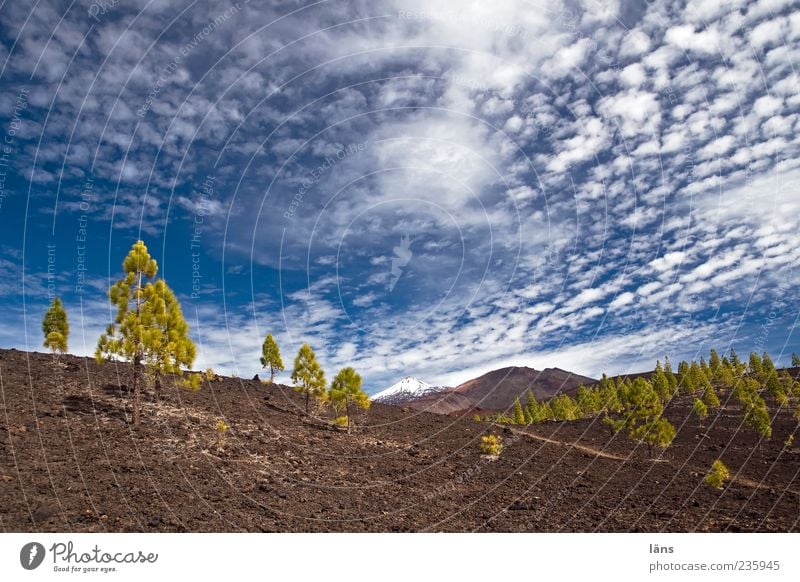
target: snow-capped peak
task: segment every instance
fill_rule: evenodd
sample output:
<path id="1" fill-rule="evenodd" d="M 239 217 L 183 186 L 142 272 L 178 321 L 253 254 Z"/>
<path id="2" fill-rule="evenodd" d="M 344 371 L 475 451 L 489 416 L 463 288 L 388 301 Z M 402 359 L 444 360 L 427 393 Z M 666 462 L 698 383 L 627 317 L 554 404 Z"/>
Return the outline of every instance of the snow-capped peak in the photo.
<path id="1" fill-rule="evenodd" d="M 443 390 L 446 387 L 434 387 L 425 382 L 413 377 L 409 375 L 390 387 L 372 396 L 371 400 L 377 402 L 387 404 L 394 404 L 417 398 L 425 395 Z"/>

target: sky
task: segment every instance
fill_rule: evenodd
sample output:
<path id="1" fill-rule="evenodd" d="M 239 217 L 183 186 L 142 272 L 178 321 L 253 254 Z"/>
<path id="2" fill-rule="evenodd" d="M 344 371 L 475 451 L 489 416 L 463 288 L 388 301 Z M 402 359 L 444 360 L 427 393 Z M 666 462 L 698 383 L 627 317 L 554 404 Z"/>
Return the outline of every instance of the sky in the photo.
<path id="1" fill-rule="evenodd" d="M 800 260 L 800 11 L 793 1 L 519 1 L 372 0 L 301 2 L 122 0 L 5 2 L 0 7 L 0 347 L 42 351 L 41 319 L 51 297 L 61 296 L 71 319 L 70 353 L 90 355 L 113 314 L 106 294 L 132 244 L 141 237 L 179 298 L 199 350 L 195 368 L 248 377 L 260 371 L 260 346 L 267 332 L 276 337 L 288 370 L 278 378 L 287 382 L 294 356 L 304 341 L 314 348 L 330 380 L 344 365 L 356 367 L 372 394 L 410 374 L 432 384 L 453 385 L 502 366 L 559 367 L 589 376 L 652 369 L 656 358 L 696 359 L 710 350 L 767 351 L 782 365 L 798 346 Z"/>

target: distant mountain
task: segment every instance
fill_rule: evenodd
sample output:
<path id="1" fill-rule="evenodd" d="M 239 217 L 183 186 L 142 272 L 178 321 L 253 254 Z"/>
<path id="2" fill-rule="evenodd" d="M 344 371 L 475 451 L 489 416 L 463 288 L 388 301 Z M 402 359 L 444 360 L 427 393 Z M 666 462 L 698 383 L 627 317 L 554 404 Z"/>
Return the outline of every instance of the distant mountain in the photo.
<path id="1" fill-rule="evenodd" d="M 416 378 L 408 376 L 404 378 L 390 387 L 372 396 L 370 400 L 383 404 L 402 405 L 422 397 L 434 395 L 443 391 L 450 390 L 450 387 L 432 386 Z"/>
<path id="2" fill-rule="evenodd" d="M 573 392 L 580 384 L 593 385 L 597 380 L 557 368 L 547 368 L 541 371 L 526 367 L 508 367 L 489 372 L 449 390 L 426 394 L 420 397 L 405 400 L 403 404 L 415 409 L 442 414 L 456 413 L 474 409 L 481 410 L 505 410 L 511 407 L 518 396 L 524 400 L 526 394 L 529 389 L 538 400 L 548 399 L 561 392 Z"/>

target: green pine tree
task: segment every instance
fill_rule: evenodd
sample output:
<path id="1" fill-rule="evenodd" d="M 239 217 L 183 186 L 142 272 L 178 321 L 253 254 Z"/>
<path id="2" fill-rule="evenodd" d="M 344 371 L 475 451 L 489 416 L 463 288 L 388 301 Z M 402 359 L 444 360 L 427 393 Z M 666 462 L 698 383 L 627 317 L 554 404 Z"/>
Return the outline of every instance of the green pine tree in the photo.
<path id="1" fill-rule="evenodd" d="M 800 367 L 800 355 L 799 357 L 797 353 L 792 353 L 791 356 L 791 363 L 792 367 Z"/>
<path id="2" fill-rule="evenodd" d="M 764 372 L 763 364 L 761 359 L 759 355 L 755 352 L 751 352 L 749 360 L 748 368 L 751 374 L 753 374 L 757 379 L 761 380 Z"/>
<path id="3" fill-rule="evenodd" d="M 182 375 L 182 367 L 191 368 L 196 356 L 196 347 L 189 335 L 189 327 L 184 317 L 178 299 L 162 278 L 144 287 L 144 298 L 140 310 L 140 320 L 145 331 L 146 340 L 143 352 L 143 363 L 146 369 L 153 378 L 156 394 L 160 392 L 162 375 L 167 374 Z M 199 384 L 191 379 L 187 386 L 199 389 Z"/>
<path id="4" fill-rule="evenodd" d="M 669 383 L 670 390 L 672 394 L 676 394 L 678 387 L 678 380 L 672 370 L 671 364 L 669 358 L 665 356 L 665 361 L 664 372 L 666 376 Z"/>
<path id="5" fill-rule="evenodd" d="M 371 403 L 367 395 L 362 389 L 362 377 L 351 367 L 347 367 L 340 370 L 332 382 L 329 394 L 330 400 L 335 410 L 339 413 L 345 413 L 348 434 L 351 430 L 352 422 L 352 408 L 353 406 L 367 410 Z"/>
<path id="6" fill-rule="evenodd" d="M 737 383 L 734 394 L 742 405 L 743 417 L 745 424 L 752 428 L 764 438 L 770 439 L 772 434 L 771 420 L 766 403 L 760 395 L 760 385 L 758 381 L 752 378 L 746 378 Z"/>
<path id="7" fill-rule="evenodd" d="M 69 326 L 66 311 L 60 299 L 56 296 L 51 303 L 43 319 L 42 328 L 44 336 L 44 341 L 43 346 L 49 348 L 54 353 L 65 353 L 68 349 Z"/>
<path id="8" fill-rule="evenodd" d="M 525 425 L 525 416 L 522 405 L 518 396 L 515 400 L 513 410 L 513 416 L 515 424 L 520 425 Z"/>
<path id="9" fill-rule="evenodd" d="M 656 369 L 651 379 L 653 387 L 663 402 L 669 400 L 672 395 L 672 390 L 667 376 L 661 367 L 660 362 L 657 362 Z"/>
<path id="10" fill-rule="evenodd" d="M 260 361 L 263 368 L 269 368 L 270 372 L 270 382 L 274 382 L 275 375 L 276 371 L 284 371 L 284 366 L 278 346 L 273 337 L 272 334 L 268 334 L 262 346 L 262 354 Z"/>
<path id="11" fill-rule="evenodd" d="M 702 398 L 703 403 L 707 406 L 708 409 L 712 409 L 719 408 L 720 404 L 720 400 L 712 385 L 706 387 L 703 393 Z"/>
<path id="12" fill-rule="evenodd" d="M 612 417 L 605 421 L 615 433 L 625 429 L 631 439 L 647 444 L 649 454 L 652 454 L 652 446 L 667 447 L 675 436 L 675 429 L 666 419 L 662 418 L 663 406 L 661 399 L 650 382 L 640 377 L 631 383 L 626 381 L 619 389 L 622 410 L 618 418 Z"/>
<path id="13" fill-rule="evenodd" d="M 552 401 L 551 405 L 553 414 L 556 420 L 565 421 L 572 421 L 577 420 L 580 416 L 580 410 L 576 403 L 569 395 L 562 393 L 555 397 Z"/>
<path id="14" fill-rule="evenodd" d="M 708 415 L 708 409 L 706 405 L 702 400 L 695 398 L 693 403 L 692 412 L 701 420 L 705 419 Z"/>
<path id="15" fill-rule="evenodd" d="M 157 300 L 157 296 L 152 289 L 152 281 L 159 269 L 156 261 L 150 257 L 144 242 L 136 241 L 122 263 L 122 267 L 125 277 L 116 282 L 108 291 L 108 296 L 117 311 L 114 321 L 100 337 L 98 341 L 95 356 L 100 363 L 108 356 L 117 356 L 132 363 L 133 371 L 133 424 L 138 425 L 141 414 L 142 402 L 142 378 L 145 361 L 155 348 L 156 341 L 162 337 L 161 331 L 153 328 L 156 308 L 147 302 Z"/>
<path id="16" fill-rule="evenodd" d="M 312 398 L 317 402 L 324 402 L 327 395 L 326 390 L 326 383 L 324 372 L 318 362 L 315 354 L 309 345 L 304 343 L 301 347 L 294 361 L 294 368 L 291 376 L 292 380 L 295 384 L 295 390 L 305 395 L 305 406 L 306 414 L 310 414 L 310 403 Z"/>

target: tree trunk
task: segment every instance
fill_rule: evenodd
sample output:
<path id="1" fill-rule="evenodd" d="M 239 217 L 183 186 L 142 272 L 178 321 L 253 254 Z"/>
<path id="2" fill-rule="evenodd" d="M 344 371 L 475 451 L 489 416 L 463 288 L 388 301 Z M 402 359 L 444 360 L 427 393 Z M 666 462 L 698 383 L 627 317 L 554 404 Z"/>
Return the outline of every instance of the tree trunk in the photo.
<path id="1" fill-rule="evenodd" d="M 270 382 L 274 384 L 275 370 L 273 366 L 270 366 L 271 377 Z"/>
<path id="2" fill-rule="evenodd" d="M 347 427 L 347 433 L 350 434 L 351 432 L 351 422 L 350 405 L 350 401 L 348 398 L 346 401 L 346 405 Z"/>
<path id="3" fill-rule="evenodd" d="M 309 414 L 309 408 L 310 392 L 307 388 L 305 394 L 305 410 L 307 417 Z"/>
<path id="4" fill-rule="evenodd" d="M 141 365 L 138 356 L 134 359 L 133 374 L 134 395 L 133 410 L 133 424 L 138 426 L 140 421 L 141 395 Z"/>
<path id="5" fill-rule="evenodd" d="M 137 337 L 135 341 L 136 345 L 136 352 L 134 356 L 133 382 L 134 386 L 133 420 L 133 424 L 138 426 L 140 421 L 141 397 L 141 357 L 140 353 L 141 345 L 141 338 Z M 140 298 L 142 282 L 142 272 L 139 270 L 137 279 L 136 296 L 136 319 L 137 325 L 140 325 L 140 316 L 141 298 Z"/>

